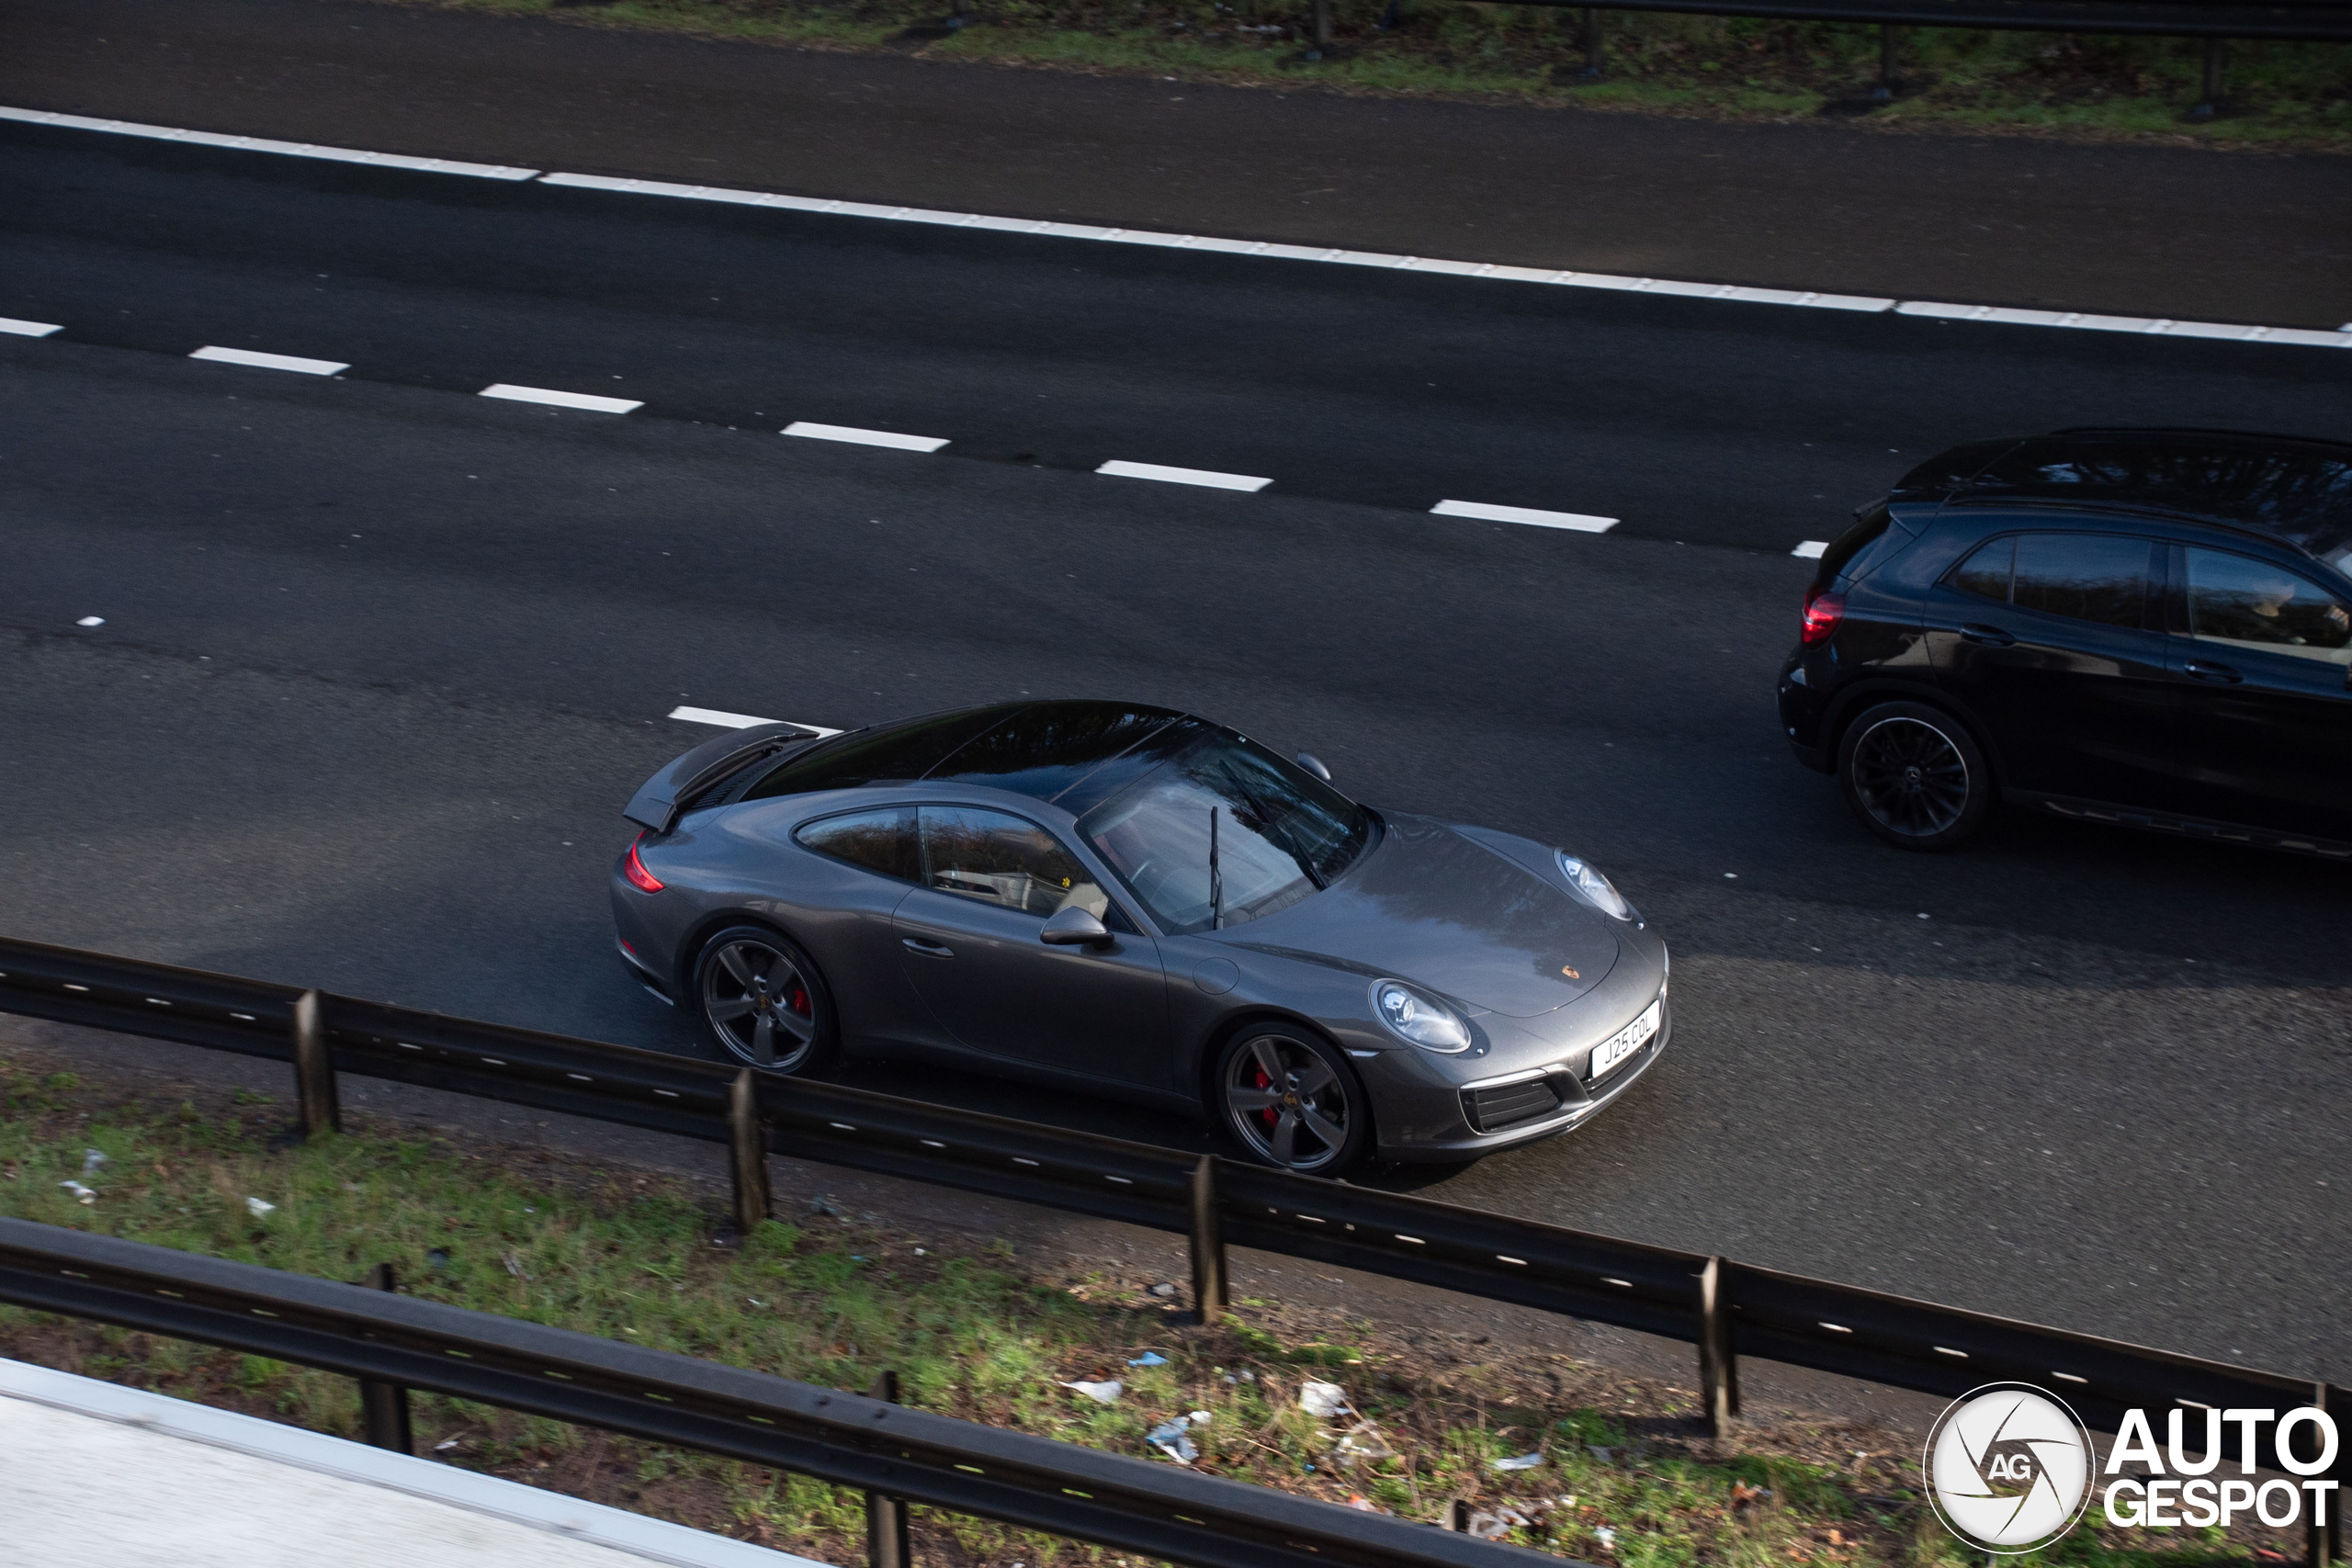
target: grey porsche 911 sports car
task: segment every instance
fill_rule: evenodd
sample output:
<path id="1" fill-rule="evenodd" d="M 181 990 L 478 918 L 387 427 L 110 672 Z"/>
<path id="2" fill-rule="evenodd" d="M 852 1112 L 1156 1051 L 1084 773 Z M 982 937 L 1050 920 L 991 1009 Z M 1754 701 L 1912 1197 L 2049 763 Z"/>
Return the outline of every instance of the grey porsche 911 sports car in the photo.
<path id="1" fill-rule="evenodd" d="M 1574 1129 L 1620 1094 L 1658 1057 L 1669 1036 L 1667 946 L 1599 871 L 1568 852 L 1510 834 L 1358 806 L 1311 756 L 1294 762 L 1215 722 L 1162 708 L 1098 701 L 1032 701 L 965 709 L 826 737 L 778 723 L 738 730 L 688 751 L 643 785 L 625 812 L 644 829 L 616 864 L 611 891 L 620 953 L 655 994 L 693 1010 L 719 1045 L 748 1064 L 784 1074 L 819 1069 L 841 1052 L 927 1059 L 1208 1114 L 1259 1160 L 1303 1172 L 1335 1173 L 1363 1159 L 1459 1161 Z"/>

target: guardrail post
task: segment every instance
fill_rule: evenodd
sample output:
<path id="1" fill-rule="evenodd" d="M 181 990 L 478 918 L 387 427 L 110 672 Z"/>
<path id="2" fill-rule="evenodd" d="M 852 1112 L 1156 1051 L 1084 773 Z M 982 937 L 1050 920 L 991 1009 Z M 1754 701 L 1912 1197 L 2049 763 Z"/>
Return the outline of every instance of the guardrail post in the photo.
<path id="1" fill-rule="evenodd" d="M 1439 1523 L 1440 1529 L 1459 1533 L 1468 1533 L 1472 1507 L 1470 1499 L 1458 1495 L 1446 1500 Z"/>
<path id="2" fill-rule="evenodd" d="M 1736 1359 L 1733 1343 L 1729 1307 L 1723 1288 L 1724 1258 L 1711 1256 L 1699 1276 L 1699 1350 L 1703 1414 L 1711 1437 L 1720 1439 L 1729 1435 L 1740 1410 Z"/>
<path id="3" fill-rule="evenodd" d="M 321 1018 L 319 992 L 310 988 L 295 999 L 292 1010 L 292 1032 L 301 1131 L 306 1138 L 341 1130 L 339 1101 L 336 1077 Z"/>
<path id="4" fill-rule="evenodd" d="M 1585 60 L 1579 78 L 1588 81 L 1600 79 L 1605 70 L 1605 40 L 1601 12 L 1597 8 L 1588 7 L 1583 10 L 1582 34 Z"/>
<path id="5" fill-rule="evenodd" d="M 734 1226 L 741 1235 L 748 1237 L 770 1215 L 771 1204 L 763 1125 L 759 1115 L 755 1082 L 751 1068 L 741 1069 L 730 1086 L 728 1115 Z"/>
<path id="6" fill-rule="evenodd" d="M 414 1453 L 408 1390 L 403 1386 L 365 1379 L 359 1381 L 365 1443 L 403 1454 Z M 390 1263 L 379 1263 L 372 1268 L 366 1280 L 368 1288 L 390 1292 L 396 1290 L 396 1278 Z"/>
<path id="7" fill-rule="evenodd" d="M 870 1491 L 865 1495 L 867 1552 L 869 1568 L 910 1568 L 907 1507 L 902 1499 Z M 899 1402 L 896 1371 L 886 1369 L 877 1373 L 868 1392 L 871 1398 L 895 1404 Z"/>
<path id="8" fill-rule="evenodd" d="M 1311 47 L 1306 58 L 1313 60 L 1323 58 L 1331 48 L 1330 14 L 1329 0 L 1312 0 L 1312 33 Z"/>
<path id="9" fill-rule="evenodd" d="M 2200 97 L 2188 112 L 2191 119 L 2211 118 L 2219 112 L 2222 105 L 2226 39 L 2213 36 L 2204 40 Z"/>
<path id="10" fill-rule="evenodd" d="M 1198 1160 L 1189 1180 L 1189 1232 L 1193 1303 L 1200 1322 L 1207 1325 L 1229 1307 L 1226 1257 L 1221 1221 L 1221 1200 L 1218 1156 L 1204 1153 Z"/>
<path id="11" fill-rule="evenodd" d="M 1871 94 L 1872 102 L 1889 103 L 1894 98 L 1897 85 L 1898 39 L 1895 25 L 1892 23 L 1881 23 L 1879 77 Z"/>

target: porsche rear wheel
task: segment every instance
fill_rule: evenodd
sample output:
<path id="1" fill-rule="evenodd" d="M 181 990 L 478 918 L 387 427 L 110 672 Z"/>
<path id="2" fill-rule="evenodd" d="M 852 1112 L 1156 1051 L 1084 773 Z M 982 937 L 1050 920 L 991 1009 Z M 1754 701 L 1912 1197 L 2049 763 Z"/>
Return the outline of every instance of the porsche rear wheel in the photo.
<path id="1" fill-rule="evenodd" d="M 1371 1117 L 1363 1085 L 1344 1059 L 1329 1045 L 1301 1030 L 1259 1027 L 1243 1031 L 1223 1050 L 1216 1073 L 1216 1089 L 1223 1122 L 1252 1156 L 1262 1163 L 1304 1174 L 1334 1175 L 1359 1160 L 1370 1144 Z"/>
<path id="2" fill-rule="evenodd" d="M 706 942 L 695 964 L 695 994 L 705 1026 L 715 1042 L 737 1059 L 761 1070 L 786 1075 L 806 1072 L 831 1062 L 838 1043 L 837 1021 L 830 994 L 814 964 L 797 945 L 768 927 L 743 925 L 721 930 Z"/>

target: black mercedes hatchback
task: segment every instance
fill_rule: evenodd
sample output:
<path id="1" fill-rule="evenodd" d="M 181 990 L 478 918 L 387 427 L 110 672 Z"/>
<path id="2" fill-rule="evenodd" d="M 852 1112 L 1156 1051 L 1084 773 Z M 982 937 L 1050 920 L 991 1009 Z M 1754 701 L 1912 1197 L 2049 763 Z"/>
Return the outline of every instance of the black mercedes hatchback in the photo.
<path id="1" fill-rule="evenodd" d="M 2352 848 L 2352 444 L 2197 430 L 2072 429 L 1956 447 L 1917 468 L 1825 552 L 1805 600 L 1800 641 L 1781 672 L 1778 702 L 1787 737 L 1803 762 L 1838 776 L 1855 813 L 1879 837 L 1904 849 L 1942 850 L 1968 839 L 2002 802 L 2066 817 L 2347 860 Z"/>

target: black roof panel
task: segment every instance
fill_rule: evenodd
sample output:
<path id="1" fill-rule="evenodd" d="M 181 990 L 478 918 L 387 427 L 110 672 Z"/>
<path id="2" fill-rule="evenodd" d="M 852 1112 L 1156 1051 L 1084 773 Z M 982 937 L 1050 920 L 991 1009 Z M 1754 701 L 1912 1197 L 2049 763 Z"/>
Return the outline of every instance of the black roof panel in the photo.
<path id="1" fill-rule="evenodd" d="M 923 775 L 925 780 L 1002 789 L 1049 802 L 1183 716 L 1150 705 L 1085 700 L 1057 700 L 1026 704 L 1003 721 L 977 735 Z"/>

